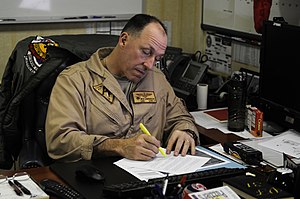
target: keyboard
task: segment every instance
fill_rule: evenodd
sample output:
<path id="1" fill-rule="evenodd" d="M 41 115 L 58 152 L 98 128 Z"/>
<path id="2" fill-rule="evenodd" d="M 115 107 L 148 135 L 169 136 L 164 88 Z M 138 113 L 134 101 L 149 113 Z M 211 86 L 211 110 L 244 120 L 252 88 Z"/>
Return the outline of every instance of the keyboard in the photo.
<path id="1" fill-rule="evenodd" d="M 105 185 L 103 189 L 103 194 L 110 197 L 115 198 L 138 197 L 147 195 L 151 195 L 151 191 L 154 190 L 155 185 L 160 185 L 162 187 L 163 182 L 165 178 L 155 178 L 157 179 L 152 179 L 147 182 L 145 181 L 135 181 L 124 183 L 119 184 Z M 221 167 L 223 168 L 212 169 L 185 174 L 179 175 L 169 176 L 168 181 L 167 193 L 173 190 L 177 186 L 184 175 L 186 175 L 186 180 L 185 184 L 187 184 L 203 182 L 203 180 L 221 180 L 221 179 L 235 176 L 245 174 L 247 169 L 237 168 L 227 168 Z M 205 186 L 205 181 L 204 184 Z"/>

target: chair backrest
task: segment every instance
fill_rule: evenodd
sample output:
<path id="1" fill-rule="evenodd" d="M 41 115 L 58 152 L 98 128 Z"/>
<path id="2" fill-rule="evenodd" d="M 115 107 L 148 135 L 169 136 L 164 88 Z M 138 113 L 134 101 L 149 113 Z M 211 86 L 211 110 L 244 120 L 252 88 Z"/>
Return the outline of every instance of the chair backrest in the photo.
<path id="1" fill-rule="evenodd" d="M 65 67 L 73 64 L 79 61 L 86 60 L 100 47 L 112 47 L 116 45 L 119 36 L 113 35 L 84 34 L 80 35 L 61 35 L 42 37 L 29 37 L 19 42 L 10 57 L 3 76 L 0 89 L 0 168 L 8 169 L 19 157 L 19 163 L 21 168 L 28 168 L 49 165 L 52 161 L 47 154 L 45 142 L 45 133 L 44 126 L 50 94 L 57 76 Z"/>
<path id="2" fill-rule="evenodd" d="M 45 123 L 50 94 L 53 86 L 59 73 L 63 70 L 68 66 L 83 60 L 74 54 L 63 48 L 49 46 L 47 52 L 49 56 L 48 62 L 44 63 L 43 68 L 44 69 L 47 67 L 53 70 L 40 70 L 38 72 L 43 72 L 42 77 L 37 81 L 38 85 L 34 86 L 35 89 L 30 92 L 23 98 L 19 108 L 20 113 L 20 117 L 19 121 L 21 126 L 23 139 L 22 140 L 22 147 L 19 156 L 19 168 L 29 168 L 43 166 L 50 164 L 52 161 L 47 152 L 45 140 Z M 36 76 L 33 76 L 29 81 L 34 81 Z"/>

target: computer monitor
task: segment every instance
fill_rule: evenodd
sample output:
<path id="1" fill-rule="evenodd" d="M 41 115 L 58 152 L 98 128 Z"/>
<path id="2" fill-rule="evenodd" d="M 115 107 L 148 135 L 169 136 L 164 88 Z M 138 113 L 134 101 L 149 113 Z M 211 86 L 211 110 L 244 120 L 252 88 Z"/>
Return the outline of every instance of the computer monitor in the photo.
<path id="1" fill-rule="evenodd" d="M 264 113 L 264 120 L 273 122 L 284 127 L 300 131 L 300 97 L 299 93 L 300 79 L 299 71 L 300 65 L 300 53 L 298 48 L 300 47 L 300 26 L 290 25 L 286 23 L 270 21 L 265 21 L 263 25 L 260 60 L 260 71 L 259 86 L 260 106 Z"/>

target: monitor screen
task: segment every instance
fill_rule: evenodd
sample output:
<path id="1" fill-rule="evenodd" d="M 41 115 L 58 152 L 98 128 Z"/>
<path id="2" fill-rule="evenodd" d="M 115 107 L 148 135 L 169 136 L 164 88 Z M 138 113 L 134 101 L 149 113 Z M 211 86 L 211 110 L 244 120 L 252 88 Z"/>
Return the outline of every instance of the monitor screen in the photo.
<path id="1" fill-rule="evenodd" d="M 298 92 L 300 84 L 300 77 L 298 71 L 300 67 L 300 54 L 298 49 L 300 45 L 300 26 L 289 25 L 271 21 L 265 21 L 263 27 L 260 60 L 260 67 L 259 90 L 262 108 L 264 112 L 265 119 L 270 120 L 286 127 L 300 130 L 300 96 Z"/>
<path id="2" fill-rule="evenodd" d="M 194 80 L 197 75 L 199 70 L 199 66 L 194 65 L 191 61 L 190 63 L 183 75 L 183 77 L 188 78 L 186 79 Z"/>

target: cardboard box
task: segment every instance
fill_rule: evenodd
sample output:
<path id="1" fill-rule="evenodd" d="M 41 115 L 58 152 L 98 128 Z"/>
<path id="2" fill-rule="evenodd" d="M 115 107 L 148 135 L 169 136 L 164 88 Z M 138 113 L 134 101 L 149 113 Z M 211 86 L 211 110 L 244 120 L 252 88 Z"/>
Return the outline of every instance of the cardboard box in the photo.
<path id="1" fill-rule="evenodd" d="M 262 137 L 263 129 L 263 112 L 258 109 L 254 107 L 254 109 L 252 111 L 251 128 L 250 132 L 253 136 L 258 137 Z"/>
<path id="2" fill-rule="evenodd" d="M 263 112 L 259 110 L 259 109 L 255 107 L 247 106 L 246 111 L 246 123 L 245 121 L 246 128 L 253 136 L 258 137 L 262 137 L 263 129 Z"/>

